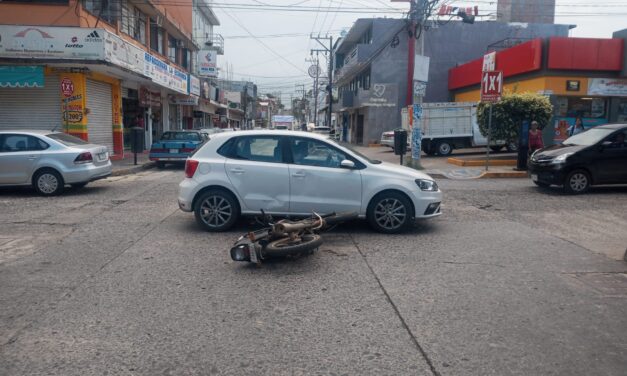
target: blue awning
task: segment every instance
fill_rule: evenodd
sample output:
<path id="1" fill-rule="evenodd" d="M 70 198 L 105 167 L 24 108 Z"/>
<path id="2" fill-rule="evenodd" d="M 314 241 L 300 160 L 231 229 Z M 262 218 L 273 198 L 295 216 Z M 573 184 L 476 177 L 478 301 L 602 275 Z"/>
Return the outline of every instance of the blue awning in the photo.
<path id="1" fill-rule="evenodd" d="M 44 88 L 44 70 L 42 66 L 0 66 L 0 87 L 5 88 L 7 87 L 12 88 Z"/>

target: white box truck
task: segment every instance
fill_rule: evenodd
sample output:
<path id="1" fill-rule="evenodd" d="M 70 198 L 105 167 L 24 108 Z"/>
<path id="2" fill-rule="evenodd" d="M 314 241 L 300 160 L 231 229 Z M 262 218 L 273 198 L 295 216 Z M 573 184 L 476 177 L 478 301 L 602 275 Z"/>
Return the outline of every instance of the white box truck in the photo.
<path id="1" fill-rule="evenodd" d="M 445 102 L 443 103 L 424 103 L 422 117 L 419 122 L 422 135 L 422 149 L 429 155 L 450 155 L 454 149 L 487 146 L 487 139 L 481 134 L 477 121 L 477 102 Z M 517 150 L 517 141 L 510 142 L 503 140 L 493 140 L 491 144 L 491 149 L 496 152 L 504 147 L 513 152 Z"/>
<path id="2" fill-rule="evenodd" d="M 486 146 L 488 140 L 481 134 L 477 121 L 477 102 L 444 102 L 442 103 L 424 103 L 422 117 L 420 121 L 422 136 L 422 150 L 429 155 L 450 155 L 454 149 Z M 493 140 L 491 148 L 495 152 L 504 147 L 513 152 L 517 150 L 517 142 L 508 142 L 501 140 Z M 401 113 L 402 117 L 402 128 L 411 132 L 413 125 L 407 108 L 403 108 Z M 393 147 L 393 130 L 382 133 L 381 144 Z M 411 133 L 408 138 L 411 140 Z"/>

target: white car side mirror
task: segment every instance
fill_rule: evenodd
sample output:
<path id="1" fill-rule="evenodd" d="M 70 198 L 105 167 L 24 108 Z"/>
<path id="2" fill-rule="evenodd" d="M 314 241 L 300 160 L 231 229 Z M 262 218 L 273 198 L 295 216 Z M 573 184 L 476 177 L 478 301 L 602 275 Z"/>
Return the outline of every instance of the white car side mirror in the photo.
<path id="1" fill-rule="evenodd" d="M 348 169 L 351 169 L 355 168 L 355 164 L 353 161 L 349 160 L 342 160 L 340 164 L 340 167 Z"/>

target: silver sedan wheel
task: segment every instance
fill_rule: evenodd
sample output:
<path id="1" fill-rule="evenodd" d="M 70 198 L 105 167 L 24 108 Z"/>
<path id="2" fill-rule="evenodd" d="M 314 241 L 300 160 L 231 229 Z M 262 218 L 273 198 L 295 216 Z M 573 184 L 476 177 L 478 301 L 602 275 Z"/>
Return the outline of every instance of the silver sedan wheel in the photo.
<path id="1" fill-rule="evenodd" d="M 583 173 L 575 173 L 570 177 L 569 184 L 573 192 L 581 192 L 583 191 L 587 188 L 588 184 L 588 177 Z"/>
<path id="2" fill-rule="evenodd" d="M 379 226 L 387 230 L 395 230 L 399 228 L 404 224 L 407 214 L 407 210 L 404 204 L 400 201 L 394 198 L 382 199 L 375 207 L 374 212 L 374 219 Z"/>
<path id="3" fill-rule="evenodd" d="M 58 188 L 59 184 L 57 177 L 53 174 L 49 173 L 42 173 L 37 180 L 37 186 L 40 191 L 45 194 L 51 194 L 55 192 Z"/>
<path id="4" fill-rule="evenodd" d="M 231 218 L 233 214 L 233 209 L 230 203 L 222 196 L 209 196 L 201 203 L 200 214 L 203 221 L 206 224 L 210 227 L 220 227 L 226 224 Z"/>

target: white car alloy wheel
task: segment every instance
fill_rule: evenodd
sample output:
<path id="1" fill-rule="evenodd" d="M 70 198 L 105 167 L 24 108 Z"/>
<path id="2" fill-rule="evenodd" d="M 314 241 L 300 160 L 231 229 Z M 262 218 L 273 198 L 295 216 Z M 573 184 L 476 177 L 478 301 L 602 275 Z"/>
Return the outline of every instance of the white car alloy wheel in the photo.
<path id="1" fill-rule="evenodd" d="M 58 194 L 62 190 L 64 185 L 62 177 L 56 172 L 51 170 L 46 170 L 37 174 L 34 180 L 34 185 L 36 190 L 41 194 L 47 196 Z"/>
<path id="2" fill-rule="evenodd" d="M 402 231 L 410 222 L 413 216 L 411 212 L 412 208 L 407 198 L 401 194 L 394 192 L 387 192 L 379 195 L 374 198 L 369 208 L 367 216 L 372 227 L 381 232 L 386 233 L 397 233 Z"/>
<path id="3" fill-rule="evenodd" d="M 224 231 L 232 227 L 239 215 L 239 208 L 234 197 L 228 193 L 221 190 L 213 190 L 207 192 L 198 198 L 195 208 L 195 213 L 197 221 L 202 227 L 209 231 Z"/>

